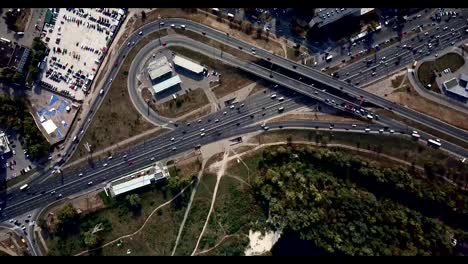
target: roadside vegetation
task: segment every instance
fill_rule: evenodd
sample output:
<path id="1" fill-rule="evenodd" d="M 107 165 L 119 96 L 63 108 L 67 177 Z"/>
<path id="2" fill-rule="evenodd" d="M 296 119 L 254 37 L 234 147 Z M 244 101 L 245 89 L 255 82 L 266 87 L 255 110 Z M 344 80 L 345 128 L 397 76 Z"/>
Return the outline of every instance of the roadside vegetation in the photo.
<path id="1" fill-rule="evenodd" d="M 176 99 L 172 99 L 166 102 L 159 104 L 152 104 L 150 101 L 150 105 L 159 115 L 170 118 L 176 118 L 201 108 L 208 104 L 209 102 L 204 92 L 201 88 L 200 88 L 187 91 L 183 94 L 179 95 Z"/>
<path id="2" fill-rule="evenodd" d="M 90 126 L 86 132 L 77 150 L 70 160 L 75 160 L 84 157 L 87 151 L 83 144 L 90 143 L 93 150 L 100 150 L 115 144 L 121 141 L 141 133 L 154 127 L 153 125 L 144 119 L 141 115 L 134 107 L 128 94 L 127 81 L 127 77 L 130 66 L 134 58 L 140 49 L 153 40 L 158 38 L 159 32 L 149 34 L 139 41 L 131 50 L 123 61 L 120 69 L 110 87 L 102 104 L 94 117 Z M 165 31 L 160 35 L 166 35 Z"/>
<path id="3" fill-rule="evenodd" d="M 125 255 L 128 248 L 139 255 L 167 254 L 170 250 L 177 231 L 177 227 L 183 214 L 190 192 L 190 188 L 186 191 L 163 210 L 156 212 L 148 221 L 143 232 L 136 233 L 135 237 L 122 239 L 104 248 L 99 247 L 122 236 L 130 234 L 138 230 L 156 208 L 173 197 L 191 182 L 191 178 L 181 178 L 176 176 L 168 178 L 167 182 L 162 182 L 115 198 L 107 197 L 103 191 L 99 195 L 106 206 L 94 212 L 88 212 L 80 213 L 72 203 L 68 203 L 56 212 L 57 217 L 48 225 L 44 215 L 38 223 L 41 227 L 49 249 L 48 255 L 74 255 L 86 250 L 91 250 L 86 254 L 95 255 Z M 170 233 L 167 227 L 174 226 Z M 169 224 L 166 227 L 163 223 Z"/>
<path id="4" fill-rule="evenodd" d="M 12 129 L 16 131 L 21 135 L 20 142 L 27 151 L 31 159 L 37 159 L 47 154 L 50 148 L 50 146 L 38 128 L 33 118 L 30 113 L 30 110 L 27 104 L 28 104 L 24 99 L 16 98 L 12 98 L 6 94 L 0 94 L 0 123 L 2 129 Z"/>
<path id="5" fill-rule="evenodd" d="M 457 71 L 457 70 L 463 66 L 465 62 L 462 56 L 456 53 L 449 53 L 445 55 L 438 58 L 433 61 L 428 61 L 424 62 L 419 66 L 418 71 L 418 77 L 421 83 L 427 88 L 427 85 L 430 84 L 431 86 L 431 90 L 435 92 L 441 93 L 440 89 L 437 84 L 436 79 L 440 75 L 442 71 L 448 68 L 453 72 Z"/>
<path id="6" fill-rule="evenodd" d="M 40 70 L 38 66 L 40 62 L 42 62 L 43 58 L 44 58 L 47 47 L 43 41 L 38 37 L 37 37 L 33 39 L 33 40 L 31 52 L 31 57 L 29 61 L 29 63 L 27 77 L 26 81 L 29 86 L 31 86 L 33 81 L 39 76 L 40 72 Z"/>
<path id="7" fill-rule="evenodd" d="M 397 167 L 381 168 L 367 161 L 338 151 L 320 150 L 307 147 L 286 147 L 280 146 L 262 152 L 258 165 L 258 173 L 255 177 L 253 187 L 257 200 L 271 217 L 273 228 L 298 233 L 302 240 L 309 240 L 317 247 L 330 254 L 341 255 L 448 255 L 455 254 L 450 239 L 464 237 L 464 233 L 436 219 L 440 217 L 447 221 L 454 207 L 459 209 L 458 215 L 466 217 L 466 194 L 446 183 L 428 181 L 413 178 L 409 172 Z"/>

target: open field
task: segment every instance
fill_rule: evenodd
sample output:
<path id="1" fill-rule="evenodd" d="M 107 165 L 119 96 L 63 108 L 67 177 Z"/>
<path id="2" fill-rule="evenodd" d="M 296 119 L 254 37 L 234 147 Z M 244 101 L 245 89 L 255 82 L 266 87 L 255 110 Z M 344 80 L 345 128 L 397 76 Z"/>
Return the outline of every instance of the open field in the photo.
<path id="1" fill-rule="evenodd" d="M 449 68 L 453 73 L 465 64 L 463 57 L 456 53 L 449 53 L 440 57 L 433 61 L 427 61 L 421 64 L 418 69 L 418 77 L 420 81 L 425 87 L 429 84 L 431 84 L 431 90 L 439 93 L 441 92 L 436 82 L 436 78 L 434 78 L 434 71 L 438 73 L 442 72 L 445 69 Z"/>
<path id="2" fill-rule="evenodd" d="M 172 100 L 159 104 L 154 105 L 154 109 L 159 115 L 170 118 L 176 118 L 193 111 L 199 109 L 203 107 L 209 103 L 208 99 L 202 89 L 194 89 L 183 94 L 179 96 L 174 100 Z"/>
<path id="3" fill-rule="evenodd" d="M 175 255 L 178 256 L 182 255 L 186 256 L 191 254 L 196 244 L 198 238 L 203 227 L 204 223 L 209 211 L 210 206 L 214 188 L 216 181 L 216 175 L 210 174 L 205 173 L 202 177 L 196 193 L 193 200 L 191 208 L 186 221 L 184 229 L 182 232 L 177 249 L 176 248 Z"/>
<path id="4" fill-rule="evenodd" d="M 121 209 L 124 197 L 110 198 L 106 198 L 106 208 L 83 215 L 80 220 L 81 229 L 91 224 L 104 219 L 110 223 L 110 229 L 106 229 L 102 232 L 103 244 L 125 235 L 130 234 L 138 230 L 148 218 L 152 211 L 160 205 L 173 197 L 169 194 L 164 186 L 166 184 L 162 183 L 157 185 L 143 188 L 134 192 L 139 194 L 141 201 L 141 210 L 136 214 L 131 213 Z M 177 227 L 182 218 L 185 207 L 183 203 L 176 206 L 173 202 L 154 214 L 147 222 L 143 230 L 132 237 L 123 239 L 123 248 L 116 245 L 116 243 L 104 248 L 92 252 L 91 254 L 98 255 L 125 255 L 128 248 L 136 254 L 141 255 L 167 255 L 173 245 L 177 231 Z M 62 239 L 47 237 L 46 239 L 51 255 L 73 255 L 85 250 L 82 240 L 81 235 L 75 235 Z M 105 194 L 101 193 L 99 197 L 105 197 Z M 71 201 L 75 204 L 79 201 Z"/>
<path id="5" fill-rule="evenodd" d="M 207 56 L 183 47 L 169 47 L 171 50 L 184 56 L 192 59 L 202 64 L 207 65 L 210 69 L 214 69 L 221 75 L 219 84 L 213 91 L 218 99 L 239 89 L 257 80 L 251 75 L 241 70 L 235 68 L 231 66 L 225 64 L 218 60 L 215 60 Z"/>
<path id="6" fill-rule="evenodd" d="M 102 149 L 154 127 L 151 123 L 147 122 L 134 107 L 128 95 L 127 80 L 128 71 L 133 59 L 140 49 L 148 43 L 160 35 L 156 32 L 144 37 L 127 55 L 115 79 L 112 83 L 101 106 L 95 115 L 90 126 L 81 141 L 78 152 L 77 150 L 71 159 L 74 160 L 81 158 L 87 152 L 83 145 L 87 142 L 92 145 L 94 149 Z M 162 32 L 162 35 L 166 35 L 166 32 Z"/>

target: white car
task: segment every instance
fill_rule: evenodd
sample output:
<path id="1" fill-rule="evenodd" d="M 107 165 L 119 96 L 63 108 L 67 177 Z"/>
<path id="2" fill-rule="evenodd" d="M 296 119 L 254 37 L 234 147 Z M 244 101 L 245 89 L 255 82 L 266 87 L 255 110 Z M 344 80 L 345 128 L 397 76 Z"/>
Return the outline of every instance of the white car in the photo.
<path id="1" fill-rule="evenodd" d="M 105 163 L 104 162 L 103 167 L 105 167 L 109 164 Z"/>
<path id="2" fill-rule="evenodd" d="M 224 113 L 223 111 L 223 115 L 226 115 L 227 114 L 226 110 Z"/>
<path id="3" fill-rule="evenodd" d="M 172 136 L 171 141 L 174 141 L 176 139 L 173 137 Z"/>
<path id="4" fill-rule="evenodd" d="M 201 133 L 200 136 L 203 137 L 205 136 L 205 133 Z"/>
<path id="5" fill-rule="evenodd" d="M 83 175 L 83 173 L 79 173 L 79 175 L 77 176 L 82 177 Z"/>
<path id="6" fill-rule="evenodd" d="M 171 24 L 171 28 L 175 28 L 175 24 Z"/>
<path id="7" fill-rule="evenodd" d="M 153 156 L 151 159 L 150 157 L 150 161 L 154 161 L 155 159 Z"/>
<path id="8" fill-rule="evenodd" d="M 93 182 L 91 181 L 87 183 L 89 184 L 87 185 L 92 185 Z"/>
<path id="9" fill-rule="evenodd" d="M 282 97 L 281 97 L 277 100 L 282 101 L 284 100 L 284 99 L 283 95 Z"/>
<path id="10" fill-rule="evenodd" d="M 215 119 L 214 122 L 217 123 L 219 122 L 219 119 Z"/>
<path id="11" fill-rule="evenodd" d="M 144 33 L 141 31 L 140 30 L 139 35 L 142 35 Z"/>
<path id="12" fill-rule="evenodd" d="M 173 146 L 172 151 L 174 151 L 178 148 L 174 147 Z"/>

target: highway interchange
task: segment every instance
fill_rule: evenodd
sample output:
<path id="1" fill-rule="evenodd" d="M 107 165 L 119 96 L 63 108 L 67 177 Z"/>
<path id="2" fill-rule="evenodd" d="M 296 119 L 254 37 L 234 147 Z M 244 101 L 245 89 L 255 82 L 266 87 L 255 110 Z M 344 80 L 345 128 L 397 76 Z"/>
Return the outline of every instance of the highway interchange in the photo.
<path id="1" fill-rule="evenodd" d="M 248 99 L 242 108 L 238 103 L 234 109 L 228 108 L 216 113 L 204 117 L 200 123 L 194 122 L 189 126 L 181 124 L 172 131 L 144 143 L 135 146 L 124 152 L 115 154 L 111 160 L 94 162 L 93 168 L 87 167 L 68 174 L 64 177 L 55 176 L 45 179 L 36 180 L 27 192 L 21 192 L 16 189 L 8 192 L 0 220 L 6 220 L 36 208 L 42 207 L 58 199 L 57 195 L 60 194 L 65 197 L 90 188 L 88 183 L 92 181 L 92 188 L 101 188 L 96 184 L 116 178 L 130 171 L 151 163 L 150 157 L 159 160 L 194 148 L 199 144 L 203 144 L 263 129 L 254 123 L 277 114 L 279 105 L 283 106 L 287 112 L 305 103 L 312 103 L 309 99 L 296 95 L 286 94 L 283 102 L 273 99 L 268 95 L 261 95 Z M 399 110 L 405 116 L 414 116 L 435 127 L 439 130 L 452 132 L 452 127 L 447 124 L 399 106 L 368 93 L 358 88 L 304 66 L 274 55 L 266 51 L 256 48 L 256 55 L 265 58 L 270 58 L 271 62 L 286 68 L 295 67 L 296 72 L 313 79 L 323 86 L 338 88 L 342 87 L 357 97 L 361 95 L 378 105 Z M 224 53 L 222 58 L 225 62 L 239 67 L 310 97 L 318 99 L 324 104 L 323 99 L 335 100 L 335 104 L 328 104 L 338 108 L 341 103 L 346 101 L 334 95 L 322 91 L 302 82 L 269 70 L 253 63 L 241 61 L 230 54 Z M 235 47 L 240 47 L 249 52 L 253 47 L 234 38 L 230 38 L 223 33 L 191 21 L 180 19 L 164 19 L 165 25 L 161 26 L 158 21 L 147 25 L 142 28 L 145 35 L 151 32 L 168 27 L 173 23 L 178 25 L 185 24 L 189 30 L 204 32 L 207 36 Z M 334 129 L 353 130 L 364 133 L 364 128 L 368 126 L 375 133 L 386 126 L 403 133 L 409 133 L 408 128 L 392 120 L 387 120 L 382 117 L 378 120 L 382 124 L 358 125 L 354 128 L 349 124 L 336 124 Z M 201 52 L 220 54 L 222 52 L 213 52 L 213 48 L 188 38 L 177 36 L 167 36 L 163 38 L 170 45 L 189 46 Z M 278 129 L 290 127 L 297 127 L 330 129 L 330 122 L 283 122 L 269 125 L 270 129 Z M 443 146 L 450 151 L 461 156 L 468 156 L 466 150 L 444 141 Z M 113 67 L 107 77 L 107 88 L 110 87 L 111 80 L 117 73 L 120 67 Z M 124 44 L 119 51 L 119 62 L 128 53 L 131 48 Z M 103 99 L 98 97 L 88 118 L 92 118 Z M 466 132 L 462 130 L 455 130 L 454 135 L 466 140 Z M 142 38 L 136 32 L 128 38 L 129 42 L 137 41 Z M 90 122 L 85 121 L 81 129 L 86 130 Z M 430 135 L 420 132 L 423 138 L 432 138 Z M 157 45 L 157 41 L 153 41 L 150 45 Z M 127 159 L 132 160 L 132 165 L 128 164 Z M 213 120 L 219 119 L 218 124 Z M 206 133 L 202 138 L 201 133 Z M 72 153 L 72 148 L 68 155 Z"/>

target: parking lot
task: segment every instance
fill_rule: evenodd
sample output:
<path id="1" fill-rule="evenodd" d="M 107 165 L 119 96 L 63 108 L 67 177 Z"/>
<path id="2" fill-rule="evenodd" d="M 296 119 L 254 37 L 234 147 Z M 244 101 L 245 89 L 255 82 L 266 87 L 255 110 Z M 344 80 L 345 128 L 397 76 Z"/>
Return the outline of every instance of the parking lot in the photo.
<path id="1" fill-rule="evenodd" d="M 105 9 L 99 8 L 90 9 L 54 8 L 52 12 L 52 17 L 50 23 L 46 23 L 42 32 L 41 37 L 50 50 L 45 63 L 40 67 L 43 69 L 41 78 L 42 84 L 59 92 L 67 94 L 78 100 L 83 100 L 107 51 L 109 45 L 115 32 L 123 18 L 124 11 L 116 8 Z"/>
<path id="2" fill-rule="evenodd" d="M 0 180 L 9 180 L 14 178 L 22 174 L 22 170 L 26 168 L 31 169 L 35 167 L 28 158 L 28 155 L 22 147 L 20 143 L 19 135 L 9 130 L 7 133 L 9 139 L 11 151 L 12 152 L 2 155 L 0 162 L 1 166 L 0 171 Z"/>

